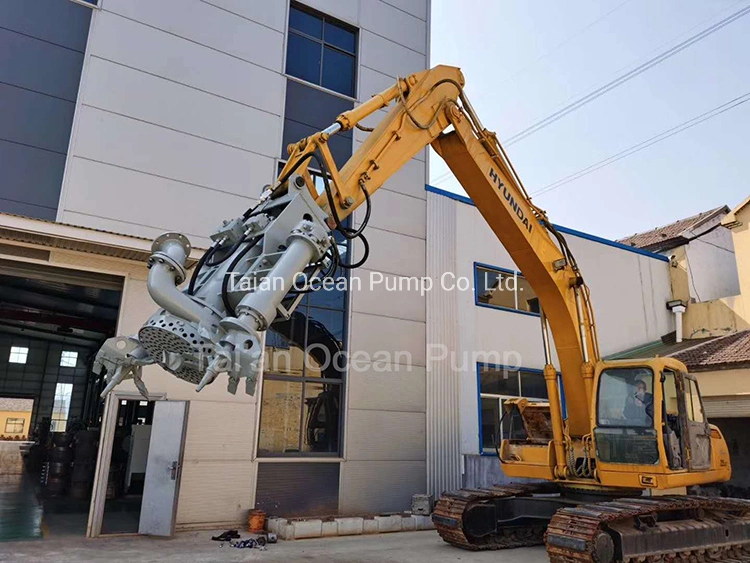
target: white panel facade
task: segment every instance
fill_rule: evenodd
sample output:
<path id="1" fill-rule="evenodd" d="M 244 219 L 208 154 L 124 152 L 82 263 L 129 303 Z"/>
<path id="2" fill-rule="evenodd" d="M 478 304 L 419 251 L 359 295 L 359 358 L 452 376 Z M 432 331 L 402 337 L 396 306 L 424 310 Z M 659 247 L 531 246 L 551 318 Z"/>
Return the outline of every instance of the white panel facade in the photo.
<path id="1" fill-rule="evenodd" d="M 179 230 L 191 236 L 194 245 L 207 246 L 207 237 L 223 219 L 250 206 L 265 185 L 273 180 L 280 145 L 285 84 L 281 71 L 284 33 L 267 24 L 278 16 L 269 6 L 260 11 L 257 23 L 252 18 L 199 0 L 153 2 L 110 0 L 92 14 L 92 23 L 58 214 L 60 221 L 149 238 L 166 230 Z"/>
<path id="2" fill-rule="evenodd" d="M 477 362 L 540 369 L 544 367 L 540 322 L 537 316 L 475 305 L 474 280 L 474 263 L 514 270 L 518 269 L 474 206 L 428 191 L 428 276 L 435 277 L 449 271 L 470 281 L 468 289 L 428 295 L 428 344 L 435 338 L 446 338 L 455 343 L 455 361 L 446 368 L 447 362 L 428 362 L 427 402 L 428 422 L 428 445 L 440 440 L 449 445 L 451 425 L 448 420 L 431 433 L 431 410 L 448 413 L 455 407 L 460 411 L 460 426 L 457 430 L 461 456 L 477 456 L 480 452 L 479 435 Z M 583 233 L 564 235 L 578 261 L 585 279 L 590 286 L 603 356 L 655 341 L 674 329 L 674 322 L 665 306 L 671 295 L 668 262 L 592 239 Z M 458 481 L 459 448 L 452 450 L 446 446 L 435 459 L 428 453 L 429 465 L 442 464 L 450 468 L 454 482 Z M 454 378 L 457 398 L 445 392 L 442 396 L 430 391 L 431 385 L 438 386 L 441 369 L 447 369 Z M 488 456 L 471 465 L 483 471 L 497 460 Z M 443 263 L 437 259 L 452 252 L 454 256 Z M 455 336 L 450 334 L 450 326 L 460 327 Z M 448 479 L 435 470 L 435 480 Z M 450 224 L 448 209 L 453 213 L 454 223 Z"/>
<path id="3" fill-rule="evenodd" d="M 740 294 L 739 279 L 733 241 L 731 231 L 723 227 L 719 227 L 693 240 L 686 246 L 687 264 L 689 279 L 690 296 L 698 302 L 702 302 Z"/>
<path id="4" fill-rule="evenodd" d="M 369 258 L 363 269 L 353 274 L 362 280 L 362 287 L 352 284 L 351 296 L 350 349 L 353 354 L 363 351 L 371 355 L 383 352 L 389 359 L 361 372 L 350 367 L 345 458 L 341 471 L 340 508 L 344 511 L 353 511 L 370 505 L 372 510 L 403 510 L 409 507 L 411 495 L 426 492 L 426 423 L 425 412 L 426 296 L 420 293 L 416 285 L 401 285 L 401 290 L 387 290 L 385 280 L 392 284 L 402 277 L 422 278 L 426 271 L 426 203 L 424 189 L 427 174 L 426 151 L 421 152 L 393 176 L 373 198 L 373 210 L 366 236 L 371 246 Z M 426 69 L 427 24 L 407 11 L 378 0 L 360 0 L 359 7 L 360 46 L 358 74 L 358 100 L 363 101 L 393 85 L 395 78 Z M 368 133 L 354 130 L 354 150 L 358 150 Z M 382 110 L 365 121 L 365 125 L 374 127 L 385 114 Z M 361 258 L 362 245 L 357 243 L 354 250 L 354 260 Z M 370 286 L 371 276 L 383 276 L 384 282 Z M 362 210 L 355 213 L 355 225 L 363 219 Z M 374 444 L 381 441 L 393 443 L 391 448 Z M 384 429 L 393 439 L 381 439 Z"/>
<path id="5" fill-rule="evenodd" d="M 284 70 L 289 3 L 284 1 L 238 0 L 105 0 L 94 10 L 57 219 L 63 222 L 149 238 L 170 230 L 186 233 L 196 247 L 208 246 L 208 236 L 223 219 L 236 215 L 254 203 L 264 185 L 274 181 L 282 139 L 287 81 Z M 351 289 L 347 347 L 351 353 L 375 359 L 347 374 L 339 500 L 342 513 L 407 510 L 412 494 L 426 492 L 426 296 L 411 284 L 400 291 L 388 290 L 384 282 L 369 288 L 370 275 L 384 276 L 392 283 L 399 276 L 425 276 L 427 162 L 424 150 L 397 172 L 373 199 L 373 213 L 367 233 L 372 252 L 364 268 L 353 274 L 363 279 L 362 290 Z M 239 521 L 254 501 L 256 398 L 226 393 L 226 376 L 196 395 L 194 387 L 150 365 L 143 374 L 151 392 L 192 401 L 177 522 L 182 527 Z M 359 28 L 356 99 L 363 100 L 393 84 L 395 78 L 426 69 L 428 46 L 428 0 L 303 0 L 302 4 Z M 126 310 L 121 332 L 132 335 L 155 308 L 141 278 L 130 283 L 125 302 L 136 306 Z M 211 440 L 209 431 L 239 421 L 244 431 Z M 359 148 L 365 135 L 355 130 L 353 148 Z M 361 256 L 362 244 L 355 243 L 354 260 Z M 218 477 L 217 487 L 205 487 Z M 135 390 L 130 382 L 122 390 Z"/>
<path id="6" fill-rule="evenodd" d="M 286 19 L 287 15 L 285 2 L 270 2 L 267 0 L 201 0 L 206 3 L 214 6 L 222 8 L 234 14 L 239 15 L 260 24 L 281 32 L 284 32 L 286 28 Z"/>
<path id="7" fill-rule="evenodd" d="M 417 238 L 424 239 L 425 235 L 425 221 L 426 209 L 424 200 L 384 189 L 377 194 L 377 199 L 373 205 L 369 225 L 375 228 L 391 232 L 403 234 Z M 360 226 L 363 213 L 358 213 L 355 218 L 355 226 Z"/>
<path id="8" fill-rule="evenodd" d="M 257 22 L 200 0 L 162 0 L 158 3 L 147 0 L 107 0 L 101 8 L 189 40 L 202 45 L 231 55 L 280 73 L 283 56 L 283 32 Z M 263 20 L 266 16 L 261 16 L 257 19 Z"/>
<path id="9" fill-rule="evenodd" d="M 187 135 L 168 129 L 94 108 L 83 106 L 77 116 L 80 135 L 78 139 L 76 160 L 86 160 L 147 174 L 158 179 L 172 180 L 181 183 L 187 197 L 196 188 L 201 188 L 200 194 L 203 198 L 211 195 L 207 190 L 253 199 L 259 195 L 261 186 L 271 181 L 274 160 L 270 157 L 221 145 L 211 141 Z M 71 198 L 78 192 L 85 192 L 86 186 L 76 186 L 76 190 L 71 189 Z M 111 190 L 106 184 L 94 188 L 105 191 Z M 160 210 L 165 216 L 169 214 L 169 208 Z M 160 195 L 157 191 L 153 196 L 158 201 Z M 166 203 L 162 198 L 161 205 Z"/>
<path id="10" fill-rule="evenodd" d="M 111 12 L 97 12 L 96 21 L 89 43 L 92 56 L 146 72 L 200 90 L 278 115 L 282 112 L 284 100 L 284 78 L 279 73 L 213 48 L 208 48 L 187 38 L 181 37 L 121 16 Z M 122 36 L 129 38 L 127 48 L 123 48 Z M 190 61 L 192 64 L 175 64 L 181 61 Z"/>
<path id="11" fill-rule="evenodd" d="M 426 408 L 425 391 L 425 376 L 426 368 L 419 366 L 407 366 L 389 363 L 377 363 L 363 369 L 351 370 L 348 376 L 349 398 L 350 403 L 356 405 L 357 409 L 414 413 L 424 413 Z"/>
<path id="12" fill-rule="evenodd" d="M 348 419 L 348 437 L 346 456 L 348 461 L 376 460 L 411 461 L 425 461 L 425 417 L 423 412 L 404 412 L 355 409 L 350 412 Z M 376 428 L 377 438 L 372 433 Z"/>
<path id="13" fill-rule="evenodd" d="M 361 17 L 362 27 L 373 33 L 423 55 L 426 54 L 427 44 L 426 37 L 427 25 L 426 21 L 379 0 L 368 0 L 361 3 Z"/>

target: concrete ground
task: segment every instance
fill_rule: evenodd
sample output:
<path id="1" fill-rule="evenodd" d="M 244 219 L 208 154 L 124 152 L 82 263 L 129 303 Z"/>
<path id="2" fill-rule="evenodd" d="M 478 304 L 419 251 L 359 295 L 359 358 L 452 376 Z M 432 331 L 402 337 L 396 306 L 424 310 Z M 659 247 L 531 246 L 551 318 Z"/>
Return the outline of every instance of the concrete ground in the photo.
<path id="1" fill-rule="evenodd" d="M 212 563 L 258 561 L 276 562 L 385 563 L 441 563 L 445 562 L 546 563 L 547 558 L 543 547 L 487 552 L 467 552 L 445 544 L 434 531 L 415 532 L 290 541 L 269 545 L 265 552 L 254 549 L 234 549 L 210 540 L 212 532 L 198 532 L 182 533 L 171 539 L 158 539 L 136 536 L 90 540 L 67 537 L 66 538 L 0 543 L 0 562 L 27 563 L 78 563 L 91 562 L 114 563 Z"/>

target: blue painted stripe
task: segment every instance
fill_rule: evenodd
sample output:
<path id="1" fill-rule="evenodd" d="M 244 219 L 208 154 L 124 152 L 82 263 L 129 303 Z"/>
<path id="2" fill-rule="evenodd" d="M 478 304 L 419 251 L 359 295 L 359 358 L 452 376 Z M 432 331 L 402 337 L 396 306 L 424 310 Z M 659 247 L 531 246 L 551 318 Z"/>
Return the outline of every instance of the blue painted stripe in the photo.
<path id="1" fill-rule="evenodd" d="M 568 234 L 615 248 L 658 260 L 665 262 L 669 262 L 669 257 L 630 246 L 594 235 L 555 224 L 555 228 L 562 233 Z M 433 193 L 468 205 L 475 206 L 474 202 L 468 197 L 444 190 L 435 187 L 427 184 L 425 188 L 427 192 Z"/>

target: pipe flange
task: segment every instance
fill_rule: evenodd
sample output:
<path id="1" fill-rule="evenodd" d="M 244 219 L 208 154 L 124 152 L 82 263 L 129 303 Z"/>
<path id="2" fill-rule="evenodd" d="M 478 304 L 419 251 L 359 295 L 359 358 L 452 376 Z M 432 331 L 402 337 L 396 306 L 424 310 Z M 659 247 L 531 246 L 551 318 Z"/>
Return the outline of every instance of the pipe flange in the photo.
<path id="1" fill-rule="evenodd" d="M 170 241 L 177 241 L 182 245 L 186 256 L 190 255 L 192 248 L 190 241 L 185 235 L 175 232 L 168 232 L 162 234 L 155 238 L 152 244 L 151 250 L 152 254 L 158 252 L 164 249 L 166 243 Z"/>
<path id="2" fill-rule="evenodd" d="M 159 251 L 151 255 L 148 260 L 148 267 L 151 268 L 156 263 L 164 263 L 173 271 L 175 271 L 175 285 L 178 285 L 185 281 L 187 273 L 185 268 L 172 257 L 164 252 Z"/>

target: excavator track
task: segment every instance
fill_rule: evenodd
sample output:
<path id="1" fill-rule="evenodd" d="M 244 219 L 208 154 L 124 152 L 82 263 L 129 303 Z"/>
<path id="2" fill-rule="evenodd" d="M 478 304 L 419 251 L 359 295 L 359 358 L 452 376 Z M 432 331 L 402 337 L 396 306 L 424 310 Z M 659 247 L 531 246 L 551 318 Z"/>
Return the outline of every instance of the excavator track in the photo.
<path id="1" fill-rule="evenodd" d="M 552 514 L 550 521 L 499 527 L 478 535 L 467 532 L 466 519 L 471 510 L 516 497 L 522 501 L 526 497 L 554 492 L 543 485 L 510 485 L 481 489 L 463 489 L 443 494 L 437 502 L 433 516 L 435 527 L 444 541 L 457 547 L 472 551 L 505 549 L 546 544 L 550 563 L 750 563 L 750 500 L 696 496 L 634 497 L 599 502 L 577 503 L 561 500 L 561 508 Z"/>
<path id="2" fill-rule="evenodd" d="M 717 497 L 685 496 L 623 498 L 609 502 L 584 504 L 577 507 L 559 509 L 552 518 L 545 534 L 545 541 L 551 563 L 608 563 L 615 561 L 626 563 L 734 563 L 750 561 L 750 501 Z"/>
<path id="3" fill-rule="evenodd" d="M 476 538 L 470 536 L 465 532 L 463 519 L 468 510 L 473 506 L 500 498 L 506 498 L 522 496 L 531 496 L 536 493 L 546 492 L 543 485 L 515 485 L 497 486 L 487 489 L 465 489 L 444 493 L 436 504 L 432 519 L 436 529 L 444 541 L 459 548 L 472 551 L 493 550 L 542 545 L 544 541 L 544 532 L 546 525 L 539 524 L 528 526 L 504 528 L 498 533 Z"/>

